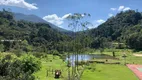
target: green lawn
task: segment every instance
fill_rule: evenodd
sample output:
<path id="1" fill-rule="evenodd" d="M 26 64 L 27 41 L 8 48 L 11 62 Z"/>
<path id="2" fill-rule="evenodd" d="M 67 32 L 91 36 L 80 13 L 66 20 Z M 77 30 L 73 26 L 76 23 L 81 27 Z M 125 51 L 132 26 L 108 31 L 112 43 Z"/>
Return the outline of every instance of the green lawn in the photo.
<path id="1" fill-rule="evenodd" d="M 41 59 L 42 63 L 42 65 L 41 70 L 35 73 L 34 75 L 40 79 L 41 80 L 55 80 L 54 77 L 54 72 L 57 68 L 57 70 L 61 70 L 62 72 L 62 77 L 59 79 L 57 80 L 64 80 L 67 76 L 67 70 L 66 63 L 64 62 L 57 56 L 48 55 L 48 57 L 46 58 Z M 48 77 L 47 74 L 47 69 L 48 71 Z M 52 72 L 53 69 L 53 74 Z"/>
<path id="2" fill-rule="evenodd" d="M 90 67 L 94 69 L 92 69 L 86 68 L 81 78 L 81 80 L 138 80 L 136 76 L 134 75 L 132 71 L 127 68 L 127 67 L 123 65 L 125 61 L 124 58 L 122 58 L 123 53 L 125 52 L 127 56 L 126 59 L 126 63 L 135 64 L 142 64 L 142 57 L 136 57 L 131 54 L 133 54 L 132 50 L 123 50 L 117 49 L 119 50 L 115 50 L 116 57 L 120 59 L 118 60 L 116 60 L 108 59 L 108 62 L 119 62 L 122 64 L 118 65 L 102 64 L 96 64 L 96 66 L 92 66 Z M 68 70 L 66 65 L 68 64 L 64 62 L 62 62 L 64 61 L 57 56 L 49 55 L 45 58 L 42 58 L 40 59 L 42 63 L 41 69 L 38 72 L 34 73 L 34 74 L 36 78 L 38 77 L 39 79 L 37 80 L 55 80 L 54 77 L 54 72 L 57 68 L 57 70 L 61 70 L 62 71 L 62 75 L 60 79 L 57 80 L 67 80 Z M 105 49 L 107 50 L 104 50 L 103 54 L 107 54 L 112 56 L 112 51 L 108 49 L 109 50 Z M 7 54 L 13 54 L 11 53 L 1 53 L 0 56 L 1 57 Z M 98 51 L 97 51 L 92 54 L 102 54 Z M 96 59 L 94 60 L 99 60 L 106 61 L 106 59 Z M 48 77 L 47 74 L 47 70 L 48 72 Z M 52 72 L 53 69 L 53 74 Z"/>
<path id="3" fill-rule="evenodd" d="M 142 51 L 138 52 L 134 52 L 130 49 L 124 50 L 126 49 L 116 49 L 114 50 L 113 50 L 115 53 L 116 58 L 119 58 L 119 60 L 111 60 L 111 59 L 108 61 L 112 62 L 110 61 L 115 62 L 121 62 L 121 64 L 124 64 L 125 61 L 123 57 L 122 57 L 124 53 L 125 53 L 127 57 L 126 58 L 126 63 L 130 64 L 134 64 L 132 63 L 137 64 L 142 64 L 142 57 L 137 57 L 132 54 L 137 53 L 142 54 Z M 112 56 L 112 51 L 111 49 L 106 49 L 101 53 L 104 54 L 106 54 Z M 101 54 L 99 51 L 100 50 L 95 50 L 97 51 L 91 54 Z M 104 59 L 103 59 L 104 61 L 106 60 Z M 99 60 L 98 58 L 97 60 Z"/>
<path id="4" fill-rule="evenodd" d="M 124 62 L 125 62 L 124 58 L 122 58 L 123 53 L 125 52 L 127 56 L 126 59 L 126 63 L 134 64 L 132 63 L 134 62 L 136 64 L 142 64 L 142 58 L 140 57 L 136 57 L 131 54 L 134 53 L 130 50 L 124 51 L 126 50 L 117 50 L 116 52 L 115 50 L 116 56 L 116 57 L 120 59 L 121 60 L 115 60 L 109 59 L 108 62 L 119 62 L 122 64 L 118 65 L 101 64 L 98 64 L 95 66 L 96 70 L 92 72 L 92 70 L 86 69 L 83 74 L 81 80 L 138 80 L 136 76 L 135 76 L 131 70 L 129 70 L 125 65 L 124 67 Z M 54 77 L 54 72 L 52 75 L 52 68 L 53 70 L 57 69 L 62 70 L 62 77 L 59 79 L 57 80 L 67 80 L 67 74 L 68 74 L 66 63 L 61 60 L 58 56 L 48 55 L 48 57 L 47 58 L 43 58 L 41 59 L 42 65 L 41 70 L 37 72 L 34 74 L 35 76 L 40 78 L 40 80 L 55 80 Z M 103 54 L 107 54 L 112 56 L 112 52 L 111 50 L 109 51 L 105 50 L 103 53 Z M 49 70 L 48 76 L 46 76 L 47 74 L 47 70 Z M 101 59 L 104 61 L 105 61 L 105 59 Z M 100 54 L 98 51 L 97 54 Z M 97 52 L 92 53 L 94 54 Z M 98 58 L 97 60 L 99 60 Z M 52 59 L 52 63 L 51 61 Z"/>
<path id="5" fill-rule="evenodd" d="M 83 74 L 81 80 L 138 80 L 138 78 L 134 75 L 132 71 L 130 70 L 125 66 L 121 65 L 112 65 L 104 64 L 106 65 L 102 64 L 98 64 L 95 66 L 93 66 L 97 68 L 93 71 L 93 70 L 86 69 Z"/>

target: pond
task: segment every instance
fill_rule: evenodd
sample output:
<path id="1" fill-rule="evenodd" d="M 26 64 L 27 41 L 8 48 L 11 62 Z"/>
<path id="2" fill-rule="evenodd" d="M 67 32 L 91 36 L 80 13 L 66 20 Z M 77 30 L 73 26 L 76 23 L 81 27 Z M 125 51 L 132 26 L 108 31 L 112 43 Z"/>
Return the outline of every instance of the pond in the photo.
<path id="1" fill-rule="evenodd" d="M 78 61 L 85 61 L 95 59 L 118 59 L 114 57 L 109 55 L 103 54 L 78 54 Z M 70 55 L 69 61 L 70 59 L 71 63 L 75 61 L 75 55 Z M 68 59 L 68 57 L 66 57 L 66 62 Z M 77 56 L 76 57 L 77 59 Z"/>
<path id="2" fill-rule="evenodd" d="M 103 54 L 78 54 L 78 61 L 85 60 L 83 61 L 94 59 L 117 59 L 114 57 L 109 55 Z M 70 55 L 70 58 L 69 59 L 74 61 L 75 59 L 75 55 Z M 68 60 L 68 57 L 66 57 L 66 60 Z M 76 57 L 77 57 L 77 56 L 76 55 Z"/>

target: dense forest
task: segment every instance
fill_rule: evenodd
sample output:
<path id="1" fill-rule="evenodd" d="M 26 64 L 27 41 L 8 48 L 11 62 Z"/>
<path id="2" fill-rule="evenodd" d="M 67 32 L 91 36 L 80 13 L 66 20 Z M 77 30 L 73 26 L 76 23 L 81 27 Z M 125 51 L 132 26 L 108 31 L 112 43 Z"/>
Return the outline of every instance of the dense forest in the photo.
<path id="1" fill-rule="evenodd" d="M 19 50 L 27 52 L 29 51 L 42 52 L 46 52 L 48 50 L 52 50 L 57 49 L 58 45 L 63 43 L 61 42 L 70 41 L 71 37 L 56 30 L 52 28 L 47 24 L 43 23 L 36 23 L 28 22 L 23 20 L 17 21 L 15 21 L 13 17 L 13 13 L 9 12 L 5 10 L 4 10 L 0 12 L 0 41 L 1 39 L 0 50 L 3 51 L 12 51 Z"/>
<path id="2" fill-rule="evenodd" d="M 5 10 L 1 11 L 0 12 L 0 41 L 1 39 L 0 46 L 0 50 L 1 52 L 6 51 L 14 51 L 12 52 L 21 51 L 28 52 L 32 51 L 39 52 L 47 52 L 49 53 L 54 51 L 55 52 L 63 53 L 65 51 L 70 51 L 72 50 L 71 46 L 75 45 L 73 44 L 72 44 L 75 36 L 68 34 L 62 33 L 62 32 L 52 28 L 49 24 L 43 23 L 34 23 L 22 20 L 16 21 L 15 19 L 14 21 L 13 13 Z M 80 40 L 78 45 L 83 46 L 86 41 L 82 42 L 85 38 L 85 40 L 89 39 L 87 43 L 89 44 L 91 48 L 112 48 L 113 46 L 111 45 L 116 44 L 117 44 L 116 48 L 129 48 L 133 49 L 140 50 L 142 49 L 141 43 L 142 37 L 141 35 L 142 31 L 142 14 L 141 12 L 137 12 L 133 10 L 128 10 L 130 11 L 121 12 L 117 14 L 117 15 L 110 18 L 104 23 L 100 25 L 96 28 L 82 32 L 72 33 L 73 34 L 79 34 L 79 40 Z M 7 41 L 9 40 L 14 40 L 12 41 Z"/>
<path id="3" fill-rule="evenodd" d="M 130 11 L 121 12 L 117 14 L 117 15 L 110 18 L 104 23 L 97 27 L 97 28 L 90 30 L 90 34 L 93 38 L 92 47 L 96 48 L 99 47 L 110 47 L 110 43 L 108 46 L 108 42 L 114 43 L 118 43 L 118 48 L 125 48 L 123 47 L 134 49 L 141 50 L 142 48 L 141 43 L 142 45 L 141 39 L 142 41 L 142 36 L 140 35 L 142 32 L 142 14 L 141 12 L 137 12 L 133 10 L 128 10 Z"/>

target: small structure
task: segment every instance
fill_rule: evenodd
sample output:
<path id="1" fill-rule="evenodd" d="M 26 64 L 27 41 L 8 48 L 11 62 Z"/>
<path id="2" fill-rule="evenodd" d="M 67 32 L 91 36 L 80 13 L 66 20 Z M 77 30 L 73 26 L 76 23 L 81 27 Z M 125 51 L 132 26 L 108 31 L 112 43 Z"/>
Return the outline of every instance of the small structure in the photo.
<path id="1" fill-rule="evenodd" d="M 59 78 L 61 75 L 61 70 L 55 70 L 55 78 Z"/>

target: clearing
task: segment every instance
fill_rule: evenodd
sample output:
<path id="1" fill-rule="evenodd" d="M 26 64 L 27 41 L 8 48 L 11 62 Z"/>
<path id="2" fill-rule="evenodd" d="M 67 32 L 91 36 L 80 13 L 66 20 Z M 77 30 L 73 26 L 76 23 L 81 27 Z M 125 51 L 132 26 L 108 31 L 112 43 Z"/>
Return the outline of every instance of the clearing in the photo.
<path id="1" fill-rule="evenodd" d="M 90 69 L 85 70 L 85 71 L 82 76 L 81 80 L 140 80 L 133 74 L 134 73 L 125 66 L 123 65 L 118 65 L 106 64 L 108 65 L 104 64 L 95 64 L 97 65 L 93 67 L 96 67 L 95 70 L 88 70 Z"/>

